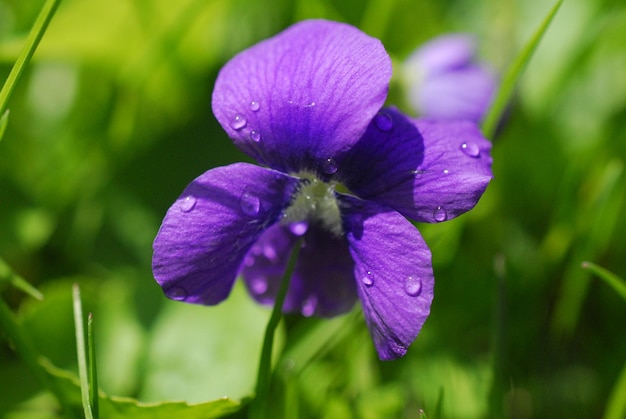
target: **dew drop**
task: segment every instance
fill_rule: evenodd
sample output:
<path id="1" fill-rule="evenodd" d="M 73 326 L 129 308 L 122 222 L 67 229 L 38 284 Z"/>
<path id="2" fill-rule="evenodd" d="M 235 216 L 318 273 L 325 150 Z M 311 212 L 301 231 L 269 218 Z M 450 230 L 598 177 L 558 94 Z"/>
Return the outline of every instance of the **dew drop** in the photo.
<path id="1" fill-rule="evenodd" d="M 173 285 L 166 290 L 166 294 L 170 299 L 178 301 L 183 301 L 187 299 L 188 297 L 188 293 L 186 289 L 181 286 L 175 285 Z"/>
<path id="2" fill-rule="evenodd" d="M 332 158 L 329 158 L 323 161 L 322 168 L 323 170 L 326 174 L 331 175 L 335 174 L 337 172 L 338 168 L 336 161 Z"/>
<path id="3" fill-rule="evenodd" d="M 268 260 L 272 262 L 276 262 L 277 260 L 277 254 L 276 249 L 272 246 L 268 244 L 263 247 L 263 254 Z"/>
<path id="4" fill-rule="evenodd" d="M 184 212 L 188 212 L 192 210 L 193 210 L 196 205 L 197 201 L 195 197 L 190 195 L 189 195 L 181 202 L 180 206 L 180 210 Z"/>
<path id="5" fill-rule="evenodd" d="M 247 122 L 245 118 L 241 115 L 237 115 L 231 120 L 230 125 L 231 127 L 236 130 L 240 130 L 246 126 Z"/>
<path id="6" fill-rule="evenodd" d="M 471 157 L 478 157 L 480 154 L 480 150 L 478 146 L 474 143 L 463 143 L 461 146 L 462 151 L 467 155 Z"/>
<path id="7" fill-rule="evenodd" d="M 245 190 L 240 199 L 240 207 L 242 211 L 245 215 L 251 216 L 255 216 L 259 214 L 261 205 L 260 204 L 260 200 L 258 196 L 252 192 Z"/>
<path id="8" fill-rule="evenodd" d="M 249 106 L 251 111 L 255 112 L 259 111 L 260 107 L 260 103 L 256 101 L 252 101 Z"/>
<path id="9" fill-rule="evenodd" d="M 255 259 L 253 256 L 249 255 L 247 255 L 244 259 L 243 264 L 244 262 L 244 266 L 249 267 L 251 267 L 255 265 Z"/>
<path id="10" fill-rule="evenodd" d="M 404 288 L 406 293 L 411 296 L 416 296 L 420 294 L 422 288 L 422 284 L 420 279 L 416 277 L 410 276 L 408 276 L 405 281 Z"/>
<path id="11" fill-rule="evenodd" d="M 443 172 L 443 174 L 447 175 L 448 173 L 449 175 L 449 170 L 448 169 L 444 169 Z"/>
<path id="12" fill-rule="evenodd" d="M 374 284 L 374 277 L 371 271 L 367 271 L 365 275 L 362 277 L 362 281 L 365 286 L 370 287 Z"/>
<path id="13" fill-rule="evenodd" d="M 317 304 L 316 298 L 314 297 L 310 297 L 306 299 L 305 299 L 302 304 L 301 313 L 306 317 L 311 317 L 315 312 Z"/>
<path id="14" fill-rule="evenodd" d="M 252 280 L 250 284 L 251 287 L 253 292 L 257 294 L 264 294 L 268 289 L 268 282 L 263 278 L 258 277 Z"/>
<path id="15" fill-rule="evenodd" d="M 305 234 L 307 232 L 308 228 L 308 223 L 305 221 L 302 221 L 298 222 L 290 223 L 289 228 L 291 232 L 292 233 L 297 236 L 301 236 Z"/>
<path id="16" fill-rule="evenodd" d="M 391 130 L 393 126 L 393 122 L 391 116 L 390 117 L 387 113 L 381 112 L 374 117 L 374 121 L 377 127 L 382 131 L 389 131 Z"/>
<path id="17" fill-rule="evenodd" d="M 249 137 L 252 141 L 256 142 L 260 142 L 261 138 L 261 136 L 259 132 L 255 130 L 253 130 L 249 133 Z"/>
<path id="18" fill-rule="evenodd" d="M 435 221 L 440 222 L 444 221 L 446 220 L 448 216 L 446 211 L 443 207 L 439 206 L 433 211 L 433 217 Z"/>

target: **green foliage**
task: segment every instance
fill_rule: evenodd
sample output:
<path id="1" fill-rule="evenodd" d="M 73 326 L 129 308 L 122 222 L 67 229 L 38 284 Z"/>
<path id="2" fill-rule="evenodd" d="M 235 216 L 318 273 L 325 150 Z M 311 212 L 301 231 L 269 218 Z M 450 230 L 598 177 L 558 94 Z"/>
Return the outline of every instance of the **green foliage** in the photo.
<path id="1" fill-rule="evenodd" d="M 288 316 L 279 331 L 271 390 L 273 417 L 336 418 L 622 417 L 626 408 L 626 339 L 623 328 L 626 309 L 621 291 L 626 273 L 625 161 L 626 157 L 626 9 L 618 1 L 565 0 L 537 45 L 536 33 L 553 4 L 521 0 L 442 1 L 214 0 L 165 1 L 65 0 L 58 9 L 29 65 L 21 50 L 36 47 L 32 33 L 44 34 L 39 13 L 51 15 L 51 1 L 0 0 L 0 75 L 12 89 L 9 125 L 5 98 L 0 103 L 0 321 L 0 416 L 8 418 L 83 417 L 74 328 L 72 284 L 79 283 L 83 309 L 93 314 L 86 356 L 91 356 L 91 391 L 97 381 L 100 418 L 247 417 L 269 310 L 253 303 L 239 283 L 227 301 L 215 307 L 190 306 L 166 300 L 150 274 L 151 244 L 164 213 L 190 180 L 212 167 L 249 159 L 234 147 L 211 115 L 211 91 L 218 69 L 237 52 L 301 19 L 320 17 L 350 22 L 381 38 L 396 63 L 422 42 L 442 32 L 475 32 L 480 42 L 482 57 L 499 68 L 505 90 L 485 132 L 494 132 L 494 180 L 475 210 L 448 223 L 418 226 L 432 249 L 437 293 L 428 322 L 405 358 L 384 364 L 377 359 L 359 307 L 349 314 L 332 320 Z M 400 92 L 393 90 L 389 102 L 398 103 Z"/>

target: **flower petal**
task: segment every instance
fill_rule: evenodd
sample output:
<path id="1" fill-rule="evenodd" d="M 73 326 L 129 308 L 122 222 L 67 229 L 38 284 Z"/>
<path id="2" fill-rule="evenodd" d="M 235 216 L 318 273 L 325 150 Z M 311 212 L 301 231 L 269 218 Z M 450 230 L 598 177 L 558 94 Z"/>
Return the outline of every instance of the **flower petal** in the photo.
<path id="1" fill-rule="evenodd" d="M 484 191 L 492 177 L 490 152 L 491 144 L 483 138 L 475 124 L 467 121 L 443 121 L 411 120 L 392 107 L 384 110 L 376 116 L 359 142 L 344 156 L 339 159 L 337 176 L 347 187 L 361 198 L 384 203 L 409 218 L 423 222 L 439 222 L 451 219 L 473 208 Z"/>
<path id="2" fill-rule="evenodd" d="M 214 305 L 226 298 L 230 291 L 242 259 L 250 247 L 267 227 L 275 222 L 289 202 L 291 196 L 297 185 L 298 180 L 279 172 L 244 163 L 239 163 L 209 170 L 192 182 L 167 212 L 153 245 L 153 271 L 155 278 L 169 298 L 193 303 Z"/>
<path id="3" fill-rule="evenodd" d="M 420 85 L 415 84 L 409 93 L 409 99 L 414 107 L 420 110 L 422 117 L 448 119 L 463 119 L 478 122 L 483 118 L 490 104 L 496 88 L 497 81 L 491 70 L 484 66 L 472 65 L 456 71 L 434 75 L 426 80 Z"/>
<path id="4" fill-rule="evenodd" d="M 343 211 L 346 223 L 349 248 L 355 263 L 354 274 L 357 279 L 357 289 L 363 308 L 366 321 L 380 358 L 385 361 L 403 356 L 420 331 L 429 314 L 433 297 L 434 279 L 431 262 L 431 253 L 419 232 L 409 221 L 396 212 L 377 204 L 345 196 L 343 200 L 348 204 Z"/>
<path id="5" fill-rule="evenodd" d="M 304 238 L 303 244 L 283 308 L 284 312 L 299 312 L 306 316 L 330 317 L 350 311 L 357 298 L 356 287 L 353 275 L 353 263 L 345 238 L 338 238 L 316 226 L 307 227 L 304 223 L 296 223 L 289 226 L 277 223 L 265 231 L 247 254 L 242 265 L 241 272 L 250 293 L 259 303 L 273 305 L 292 249 L 300 237 Z"/>
<path id="6" fill-rule="evenodd" d="M 391 74 L 391 61 L 379 40 L 372 38 L 350 25 L 322 20 L 311 20 L 297 23 L 283 32 L 238 54 L 223 67 L 218 76 L 213 94 L 213 111 L 220 123 L 239 148 L 262 163 L 276 169 L 288 172 L 307 170 L 324 173 L 324 163 L 357 141 L 365 130 L 369 122 L 385 101 Z"/>
<path id="7" fill-rule="evenodd" d="M 408 57 L 404 65 L 415 73 L 423 74 L 427 77 L 433 74 L 450 71 L 466 65 L 473 61 L 476 51 L 476 41 L 474 37 L 468 34 L 458 33 L 456 34 L 450 34 L 437 37 L 424 44 Z"/>

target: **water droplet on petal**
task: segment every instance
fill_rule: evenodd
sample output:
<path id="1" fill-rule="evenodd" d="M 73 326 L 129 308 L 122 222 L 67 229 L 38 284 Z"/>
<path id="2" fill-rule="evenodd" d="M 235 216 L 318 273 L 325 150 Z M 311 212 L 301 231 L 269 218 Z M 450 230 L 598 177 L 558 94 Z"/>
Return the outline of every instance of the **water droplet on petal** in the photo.
<path id="1" fill-rule="evenodd" d="M 249 133 L 249 137 L 252 141 L 256 142 L 260 142 L 261 138 L 261 136 L 259 132 L 255 130 L 253 130 Z"/>
<path id="2" fill-rule="evenodd" d="M 392 129 L 393 125 L 393 121 L 391 117 L 391 116 L 386 113 L 382 112 L 379 112 L 374 118 L 374 122 L 378 128 L 382 131 L 389 131 Z"/>
<path id="3" fill-rule="evenodd" d="M 244 258 L 244 262 L 243 262 L 246 267 L 251 267 L 255 265 L 255 259 L 253 256 L 249 255 L 248 255 Z"/>
<path id="4" fill-rule="evenodd" d="M 337 172 L 338 168 L 336 161 L 332 158 L 325 159 L 322 165 L 322 168 L 325 173 L 329 175 L 335 174 Z"/>
<path id="5" fill-rule="evenodd" d="M 446 211 L 443 207 L 439 206 L 433 211 L 433 217 L 437 222 L 441 222 L 446 220 L 448 216 Z"/>
<path id="6" fill-rule="evenodd" d="M 187 299 L 188 297 L 188 293 L 186 289 L 181 286 L 175 285 L 173 285 L 166 290 L 165 293 L 170 299 L 178 301 L 183 301 Z"/>
<path id="7" fill-rule="evenodd" d="M 297 236 L 301 236 L 305 234 L 308 229 L 308 222 L 304 221 L 290 223 L 289 228 L 292 233 Z"/>
<path id="8" fill-rule="evenodd" d="M 420 294 L 422 288 L 422 284 L 420 279 L 416 277 L 412 276 L 408 276 L 405 281 L 404 288 L 406 293 L 411 296 L 416 296 Z"/>
<path id="9" fill-rule="evenodd" d="M 480 154 L 480 150 L 478 146 L 474 143 L 463 143 L 461 146 L 462 151 L 467 155 L 471 157 L 478 157 Z"/>
<path id="10" fill-rule="evenodd" d="M 444 169 L 443 172 L 443 174 L 447 175 L 448 173 L 449 175 L 449 170 L 448 169 Z"/>
<path id="11" fill-rule="evenodd" d="M 374 277 L 371 271 L 367 271 L 365 275 L 362 277 L 362 281 L 365 286 L 370 287 L 374 284 Z"/>
<path id="12" fill-rule="evenodd" d="M 272 246 L 268 244 L 263 247 L 263 254 L 268 260 L 272 262 L 276 262 L 277 260 L 277 254 L 276 249 Z"/>
<path id="13" fill-rule="evenodd" d="M 260 204 L 260 200 L 257 195 L 250 191 L 246 190 L 242 195 L 240 199 L 240 207 L 242 211 L 245 215 L 251 216 L 255 216 L 259 214 L 261 205 Z"/>
<path id="14" fill-rule="evenodd" d="M 251 111 L 256 112 L 260 109 L 260 103 L 256 101 L 252 101 L 249 106 Z"/>
<path id="15" fill-rule="evenodd" d="M 195 206 L 197 202 L 196 198 L 195 197 L 190 195 L 191 196 L 187 196 L 181 203 L 180 206 L 180 210 L 184 212 L 188 212 L 192 210 Z"/>
<path id="16" fill-rule="evenodd" d="M 313 315 L 315 312 L 317 304 L 317 301 L 315 297 L 310 297 L 306 299 L 305 299 L 302 304 L 301 312 L 305 317 L 309 317 Z"/>
<path id="17" fill-rule="evenodd" d="M 253 292 L 257 294 L 263 294 L 267 291 L 268 287 L 268 283 L 266 279 L 261 277 L 260 277 L 253 279 L 250 284 L 251 287 Z"/>
<path id="18" fill-rule="evenodd" d="M 231 127 L 236 130 L 240 130 L 246 126 L 247 122 L 245 118 L 241 115 L 237 115 L 231 120 L 230 125 Z"/>

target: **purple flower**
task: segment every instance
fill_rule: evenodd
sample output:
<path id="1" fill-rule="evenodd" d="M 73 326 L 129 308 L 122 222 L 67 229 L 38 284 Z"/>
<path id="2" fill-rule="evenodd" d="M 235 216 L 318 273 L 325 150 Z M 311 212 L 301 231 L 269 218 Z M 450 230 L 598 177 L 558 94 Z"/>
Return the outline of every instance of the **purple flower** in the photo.
<path id="1" fill-rule="evenodd" d="M 214 305 L 226 299 L 238 274 L 242 275 L 251 295 L 261 303 L 272 304 L 291 250 L 299 239 L 304 239 L 283 311 L 327 317 L 347 312 L 358 298 L 381 360 L 401 357 L 418 334 L 429 313 L 434 285 L 430 251 L 417 229 L 405 218 L 432 223 L 451 219 L 472 208 L 491 180 L 490 145 L 471 122 L 445 122 L 410 120 L 394 108 L 380 110 L 386 98 L 391 72 L 390 58 L 379 41 L 346 24 L 317 20 L 301 22 L 235 56 L 219 73 L 213 95 L 213 113 L 236 145 L 266 167 L 242 163 L 211 169 L 193 181 L 168 211 L 154 243 L 153 272 L 168 298 L 192 303 Z"/>
<path id="2" fill-rule="evenodd" d="M 423 117 L 447 119 L 463 119 L 480 122 L 486 113 L 496 89 L 497 81 L 493 71 L 486 65 L 476 61 L 476 45 L 473 37 L 462 34 L 453 34 L 439 37 L 423 45 L 406 60 L 403 67 L 403 74 L 408 85 L 408 99 L 413 108 Z"/>

